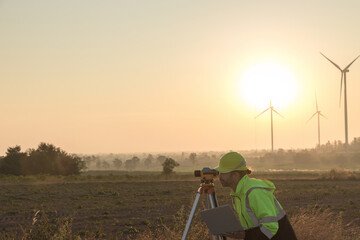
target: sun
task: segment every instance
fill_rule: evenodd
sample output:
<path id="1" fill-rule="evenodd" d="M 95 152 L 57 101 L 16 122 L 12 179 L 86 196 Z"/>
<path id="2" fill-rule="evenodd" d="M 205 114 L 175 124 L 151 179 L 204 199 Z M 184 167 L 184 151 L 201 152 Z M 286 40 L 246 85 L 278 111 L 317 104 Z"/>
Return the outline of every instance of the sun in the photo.
<path id="1" fill-rule="evenodd" d="M 282 108 L 287 106 L 296 98 L 297 92 L 297 81 L 291 71 L 281 65 L 273 63 L 265 62 L 252 67 L 246 71 L 239 82 L 238 89 L 238 93 L 242 99 L 246 100 L 247 105 L 255 106 L 257 108 L 261 108 L 268 107 L 270 103 L 270 100 L 275 107 Z"/>

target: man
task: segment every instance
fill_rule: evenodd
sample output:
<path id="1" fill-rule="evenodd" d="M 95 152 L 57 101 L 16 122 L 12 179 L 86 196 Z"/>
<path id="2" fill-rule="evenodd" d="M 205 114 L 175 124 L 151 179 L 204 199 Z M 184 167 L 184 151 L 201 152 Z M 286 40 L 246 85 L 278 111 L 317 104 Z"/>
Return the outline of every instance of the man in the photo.
<path id="1" fill-rule="evenodd" d="M 282 207 L 273 194 L 275 187 L 273 183 L 267 180 L 260 180 L 246 176 L 252 172 L 247 168 L 245 159 L 238 152 L 229 152 L 223 156 L 220 160 L 219 166 L 215 168 L 219 173 L 219 179 L 223 187 L 231 187 L 231 195 L 233 202 L 234 209 L 236 210 L 242 226 L 245 230 L 245 240 L 295 240 L 297 239 L 293 229 Z M 225 236 L 236 238 L 243 238 L 243 232 L 226 234 Z"/>

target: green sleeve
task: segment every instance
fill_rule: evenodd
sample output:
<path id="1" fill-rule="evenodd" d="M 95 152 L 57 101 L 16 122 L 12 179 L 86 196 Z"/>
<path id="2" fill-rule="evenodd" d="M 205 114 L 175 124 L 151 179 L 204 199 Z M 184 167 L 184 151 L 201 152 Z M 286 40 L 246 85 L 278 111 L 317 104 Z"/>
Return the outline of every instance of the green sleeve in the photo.
<path id="1" fill-rule="evenodd" d="M 250 207 L 259 221 L 260 225 L 260 229 L 269 239 L 277 233 L 279 227 L 278 222 L 276 218 L 277 214 L 276 209 L 274 202 L 274 198 L 273 194 L 269 191 L 262 189 L 255 189 L 248 195 Z"/>

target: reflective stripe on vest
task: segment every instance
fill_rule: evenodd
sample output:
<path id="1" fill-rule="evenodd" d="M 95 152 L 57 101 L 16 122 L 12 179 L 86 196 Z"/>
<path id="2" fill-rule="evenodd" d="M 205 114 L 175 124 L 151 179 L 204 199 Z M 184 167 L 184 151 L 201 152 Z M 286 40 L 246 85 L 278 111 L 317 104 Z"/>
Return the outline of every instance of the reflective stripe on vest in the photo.
<path id="1" fill-rule="evenodd" d="M 260 231 L 266 236 L 270 239 L 275 235 L 268 229 L 263 225 L 260 226 Z"/>
<path id="2" fill-rule="evenodd" d="M 248 197 L 252 190 L 257 189 L 261 189 L 269 191 L 271 191 L 271 189 L 260 187 L 252 187 L 247 191 L 246 196 L 246 208 L 247 212 L 254 224 L 254 226 L 247 229 L 255 228 L 253 227 L 257 227 L 262 223 L 268 223 L 277 222 L 281 219 L 286 215 L 285 211 L 281 208 L 277 200 L 274 195 L 274 203 L 279 212 L 276 217 L 270 216 L 268 216 L 258 220 L 255 214 L 252 210 L 250 206 L 249 199 Z M 263 232 L 269 239 L 273 237 L 274 236 L 270 230 L 268 229 L 263 225 L 261 225 L 260 228 L 261 232 Z"/>

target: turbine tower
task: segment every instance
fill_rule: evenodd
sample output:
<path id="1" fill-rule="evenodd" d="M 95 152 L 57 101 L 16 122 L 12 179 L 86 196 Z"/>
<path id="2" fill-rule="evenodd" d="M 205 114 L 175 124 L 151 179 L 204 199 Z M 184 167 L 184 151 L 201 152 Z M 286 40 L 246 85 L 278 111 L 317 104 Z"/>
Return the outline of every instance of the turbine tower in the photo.
<path id="1" fill-rule="evenodd" d="M 320 146 L 320 116 L 324 117 L 325 118 L 326 118 L 318 109 L 317 96 L 316 99 L 316 112 L 306 121 L 308 122 L 316 115 L 317 115 L 318 121 L 318 146 Z"/>
<path id="2" fill-rule="evenodd" d="M 273 138 L 273 112 L 277 113 L 279 116 L 283 117 L 282 115 L 275 110 L 271 103 L 271 99 L 270 102 L 270 107 L 266 109 L 255 117 L 255 119 L 264 113 L 268 110 L 270 109 L 271 115 L 271 146 L 272 152 L 274 151 Z"/>
<path id="3" fill-rule="evenodd" d="M 348 128 L 347 109 L 347 97 L 346 78 L 346 73 L 349 72 L 349 68 L 360 56 L 360 55 L 357 57 L 349 64 L 343 69 L 342 69 L 336 64 L 323 54 L 320 51 L 320 54 L 326 58 L 329 61 L 337 68 L 341 71 L 341 76 L 340 95 L 340 100 L 339 105 L 341 102 L 341 96 L 343 80 L 344 78 L 344 102 L 345 128 L 345 142 L 346 152 L 348 149 Z"/>

